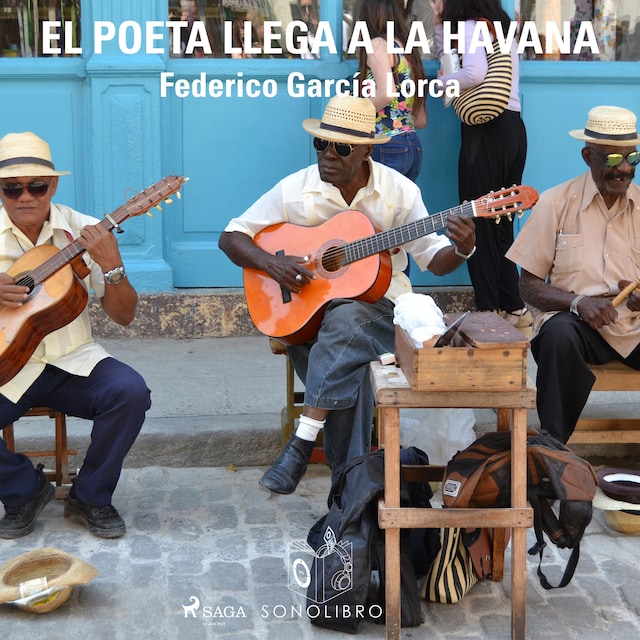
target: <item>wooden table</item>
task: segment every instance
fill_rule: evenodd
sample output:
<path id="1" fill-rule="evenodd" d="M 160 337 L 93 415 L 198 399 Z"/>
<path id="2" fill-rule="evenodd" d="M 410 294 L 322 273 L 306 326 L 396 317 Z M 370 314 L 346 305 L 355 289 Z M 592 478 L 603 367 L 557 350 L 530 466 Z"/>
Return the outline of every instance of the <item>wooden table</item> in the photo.
<path id="1" fill-rule="evenodd" d="M 526 410 L 535 408 L 535 387 L 529 382 L 526 388 L 501 390 L 412 391 L 401 369 L 392 365 L 384 366 L 374 361 L 371 365 L 371 378 L 379 414 L 381 444 L 385 449 L 385 485 L 384 498 L 380 501 L 378 514 L 379 526 L 385 530 L 386 552 L 386 639 L 399 639 L 401 634 L 400 583 L 400 532 L 402 528 L 484 527 L 511 528 L 512 639 L 524 640 L 526 629 L 526 529 L 533 525 L 533 513 L 526 500 Z M 400 508 L 400 426 L 399 409 L 411 407 L 464 408 L 492 408 L 498 410 L 499 429 L 510 428 L 512 432 L 512 504 L 510 508 L 461 509 L 430 509 Z"/>

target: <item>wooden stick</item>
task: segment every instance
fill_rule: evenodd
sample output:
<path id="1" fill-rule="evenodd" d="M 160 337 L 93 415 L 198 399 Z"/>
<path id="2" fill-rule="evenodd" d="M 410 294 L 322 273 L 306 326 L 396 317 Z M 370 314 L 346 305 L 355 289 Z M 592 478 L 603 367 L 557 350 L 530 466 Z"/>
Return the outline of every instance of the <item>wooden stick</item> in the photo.
<path id="1" fill-rule="evenodd" d="M 624 288 L 612 301 L 612 305 L 615 307 L 617 306 L 630 296 L 633 291 L 640 285 L 640 277 L 639 277 Z"/>

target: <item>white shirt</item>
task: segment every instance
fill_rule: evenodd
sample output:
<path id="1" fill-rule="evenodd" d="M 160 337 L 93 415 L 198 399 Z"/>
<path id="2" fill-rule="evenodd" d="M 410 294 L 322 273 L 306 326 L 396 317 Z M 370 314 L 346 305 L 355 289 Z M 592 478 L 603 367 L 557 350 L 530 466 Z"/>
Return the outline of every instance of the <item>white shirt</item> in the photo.
<path id="1" fill-rule="evenodd" d="M 47 335 L 37 347 L 30 359 L 14 378 L 0 388 L 0 393 L 16 403 L 49 363 L 72 374 L 88 376 L 98 362 L 110 355 L 93 340 L 88 310 L 86 306 L 81 314 L 69 324 Z M 96 224 L 100 221 L 65 206 L 52 204 L 49 220 L 45 222 L 36 245 L 51 244 L 61 250 L 75 240 L 84 226 Z M 13 263 L 34 247 L 30 240 L 12 223 L 4 207 L 0 206 L 0 272 L 6 272 Z M 82 257 L 92 273 L 82 281 L 85 288 L 93 291 L 98 298 L 103 297 L 105 285 L 102 270 L 85 252 Z M 23 307 L 26 318 L 32 315 L 28 300 Z M 53 305 L 65 296 L 58 294 L 51 303 Z M 6 347 L 3 340 L 0 344 L 0 358 Z"/>
<path id="2" fill-rule="evenodd" d="M 344 210 L 358 210 L 365 214 L 379 230 L 384 231 L 428 217 L 428 212 L 422 200 L 420 189 L 411 181 L 395 170 L 369 159 L 370 173 L 368 183 L 357 192 L 352 202 L 348 204 L 337 187 L 321 180 L 317 165 L 312 165 L 286 177 L 265 194 L 239 217 L 231 220 L 225 228 L 227 232 L 238 231 L 253 237 L 264 228 L 271 225 L 286 222 L 304 226 L 317 226 Z M 412 291 L 411 284 L 404 271 L 408 265 L 407 251 L 411 254 L 421 270 L 426 270 L 435 254 L 441 249 L 451 245 L 447 237 L 433 233 L 407 243 L 392 251 L 393 271 L 391 283 L 385 297 L 394 300 L 403 293 Z"/>

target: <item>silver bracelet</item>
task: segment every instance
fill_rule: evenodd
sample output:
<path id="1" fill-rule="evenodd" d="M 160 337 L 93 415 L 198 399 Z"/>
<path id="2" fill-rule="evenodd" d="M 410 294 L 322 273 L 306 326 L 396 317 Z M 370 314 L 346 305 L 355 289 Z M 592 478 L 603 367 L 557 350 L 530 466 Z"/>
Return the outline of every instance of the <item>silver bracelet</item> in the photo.
<path id="1" fill-rule="evenodd" d="M 474 244 L 474 246 L 468 255 L 466 255 L 462 253 L 458 250 L 457 246 L 454 245 L 454 253 L 459 257 L 465 260 L 466 261 L 470 259 L 475 253 L 477 248 Z"/>

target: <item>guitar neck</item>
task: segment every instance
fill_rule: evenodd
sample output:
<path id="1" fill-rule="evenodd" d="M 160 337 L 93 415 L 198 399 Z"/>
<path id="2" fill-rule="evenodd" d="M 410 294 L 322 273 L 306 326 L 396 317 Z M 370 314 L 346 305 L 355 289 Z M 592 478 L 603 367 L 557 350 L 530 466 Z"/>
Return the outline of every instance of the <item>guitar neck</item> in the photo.
<path id="1" fill-rule="evenodd" d="M 61 249 L 57 253 L 34 269 L 29 275 L 33 281 L 34 285 L 39 285 L 52 275 L 69 263 L 86 250 L 77 239 L 72 242 Z M 111 231 L 116 225 L 113 220 L 113 214 L 110 221 L 108 217 L 103 219 L 98 223 L 108 231 Z"/>
<path id="2" fill-rule="evenodd" d="M 352 263 L 393 248 L 432 233 L 440 231 L 446 228 L 446 220 L 451 215 L 456 215 L 464 217 L 471 217 L 475 215 L 473 202 L 467 202 L 459 206 L 440 212 L 410 223 L 349 243 L 343 247 L 345 264 Z"/>

